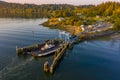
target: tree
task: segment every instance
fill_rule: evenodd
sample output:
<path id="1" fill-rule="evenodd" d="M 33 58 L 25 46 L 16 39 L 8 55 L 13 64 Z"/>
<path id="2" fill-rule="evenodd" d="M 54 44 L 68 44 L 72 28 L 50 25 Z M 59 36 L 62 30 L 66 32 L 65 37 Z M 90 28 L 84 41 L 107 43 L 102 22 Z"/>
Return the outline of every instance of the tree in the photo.
<path id="1" fill-rule="evenodd" d="M 120 18 L 116 20 L 114 24 L 114 30 L 119 30 L 120 32 Z"/>
<path id="2" fill-rule="evenodd" d="M 82 25 L 82 21 L 78 20 L 80 21 L 74 22 L 75 27 L 76 26 L 81 26 Z"/>

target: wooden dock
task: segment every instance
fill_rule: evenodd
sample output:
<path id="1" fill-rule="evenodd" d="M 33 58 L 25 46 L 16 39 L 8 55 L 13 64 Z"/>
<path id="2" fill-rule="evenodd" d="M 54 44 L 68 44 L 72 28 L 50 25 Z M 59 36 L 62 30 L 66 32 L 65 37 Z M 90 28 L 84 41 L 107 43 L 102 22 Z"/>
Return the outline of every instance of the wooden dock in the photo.
<path id="1" fill-rule="evenodd" d="M 21 48 L 18 48 L 16 45 L 16 54 L 19 55 L 25 55 L 25 54 L 30 52 L 38 48 L 39 46 L 39 44 L 35 44 L 33 45 Z"/>
<path id="2" fill-rule="evenodd" d="M 46 67 L 47 64 L 46 63 L 45 61 L 44 67 L 44 71 L 47 72 L 49 71 L 52 75 L 53 74 L 55 69 L 59 63 L 60 60 L 64 54 L 69 44 L 70 43 L 65 43 L 61 48 L 61 49 L 55 52 L 54 58 L 52 64 L 51 63 L 50 67 Z"/>
<path id="3" fill-rule="evenodd" d="M 67 48 L 68 49 L 69 49 L 73 47 L 74 45 L 75 44 L 76 44 L 83 41 L 85 39 L 80 39 L 79 37 L 72 42 L 71 43 L 67 42 L 61 46 L 61 48 L 55 52 L 53 61 L 51 65 L 50 66 L 48 65 L 49 63 L 47 60 L 44 64 L 44 71 L 46 72 L 50 72 L 48 73 L 53 74 L 56 68 L 60 62 L 60 60 L 64 54 Z"/>

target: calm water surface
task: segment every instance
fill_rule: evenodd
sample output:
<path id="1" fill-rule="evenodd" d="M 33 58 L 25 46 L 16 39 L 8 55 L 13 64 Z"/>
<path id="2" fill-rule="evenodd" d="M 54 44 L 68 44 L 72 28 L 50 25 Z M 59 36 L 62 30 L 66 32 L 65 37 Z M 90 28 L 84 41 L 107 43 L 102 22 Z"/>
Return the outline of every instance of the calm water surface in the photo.
<path id="1" fill-rule="evenodd" d="M 50 39 L 54 39 L 58 37 L 58 31 L 56 30 L 52 30 L 48 28 L 44 27 L 40 25 L 38 25 L 46 20 L 47 19 L 15 19 L 5 18 L 1 18 L 0 21 L 0 80 L 120 80 L 120 41 L 118 40 L 107 39 L 101 40 L 96 40 L 80 43 L 75 45 L 72 50 L 67 50 L 66 54 L 65 55 L 60 64 L 53 75 L 45 74 L 43 71 L 43 65 L 45 61 L 49 60 L 50 63 L 53 57 L 53 56 L 42 57 L 38 59 L 34 59 L 33 57 L 29 56 L 23 56 L 19 57 L 16 55 L 15 48 L 17 46 L 21 47 L 26 46 L 37 43 L 41 43 L 45 40 Z"/>

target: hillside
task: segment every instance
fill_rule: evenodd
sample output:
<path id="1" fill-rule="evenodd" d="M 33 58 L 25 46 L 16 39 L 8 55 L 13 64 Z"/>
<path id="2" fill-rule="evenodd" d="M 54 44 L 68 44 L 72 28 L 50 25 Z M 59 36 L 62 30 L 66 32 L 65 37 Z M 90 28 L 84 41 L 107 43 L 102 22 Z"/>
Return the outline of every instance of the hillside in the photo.
<path id="1" fill-rule="evenodd" d="M 24 4 L 14 3 L 10 3 L 2 1 L 0 1 L 0 17 L 10 17 L 14 18 L 12 17 L 18 18 L 16 17 L 25 18 L 43 18 L 41 17 L 49 18 L 56 17 L 54 18 L 65 17 L 63 18 L 67 17 L 68 19 L 68 21 L 66 22 L 64 22 L 61 24 L 80 25 L 84 19 L 87 21 L 87 24 L 94 23 L 95 19 L 96 15 L 97 16 L 101 18 L 101 20 L 105 20 L 105 21 L 118 24 L 120 20 L 120 2 L 109 2 L 111 1 L 103 3 L 102 3 L 98 5 L 94 6 L 96 5 L 83 5 L 77 6 L 66 4 L 44 4 L 40 5 L 30 4 Z M 119 25 L 117 25 L 117 30 L 119 27 Z M 80 17 L 77 17 L 78 16 Z"/>
<path id="2" fill-rule="evenodd" d="M 68 14 L 66 13 L 72 14 L 73 12 L 72 10 L 76 9 L 75 8 L 75 6 L 66 4 L 44 4 L 40 5 L 30 4 L 23 4 L 15 3 L 11 3 L 0 1 L 0 17 L 18 17 L 31 18 L 35 18 L 46 17 L 50 17 L 52 12 L 55 11 L 61 10 L 66 12 L 63 12 L 67 15 Z M 81 6 L 77 6 L 80 8 L 85 8 L 83 7 L 87 8 L 93 5 L 83 5 Z M 72 16 L 70 15 L 68 15 L 68 16 Z"/>

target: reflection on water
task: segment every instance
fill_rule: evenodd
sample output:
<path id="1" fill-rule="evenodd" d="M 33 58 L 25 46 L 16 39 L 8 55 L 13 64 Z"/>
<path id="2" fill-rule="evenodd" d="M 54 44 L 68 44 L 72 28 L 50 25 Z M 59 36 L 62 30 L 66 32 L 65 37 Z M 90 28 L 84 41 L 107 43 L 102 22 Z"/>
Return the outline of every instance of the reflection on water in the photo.
<path id="1" fill-rule="evenodd" d="M 120 41 L 118 40 L 106 39 L 108 40 L 94 40 L 81 43 L 74 45 L 74 46 L 71 50 L 67 50 L 67 51 L 64 57 L 59 66 L 56 70 L 54 75 L 45 74 L 43 71 L 43 65 L 45 61 L 49 61 L 51 64 L 52 58 L 53 60 L 53 55 L 36 59 L 30 56 L 19 56 L 21 57 L 16 56 L 16 54 L 15 49 L 16 45 L 20 47 L 26 46 L 37 43 L 42 43 L 44 40 L 57 38 L 59 34 L 57 30 L 52 30 L 48 28 L 41 26 L 38 25 L 47 19 L 11 19 L 5 18 L 7 19 L 2 18 L 4 19 L 0 19 L 0 80 L 71 80 L 75 79 L 88 80 L 120 80 L 119 73 L 120 75 Z"/>

